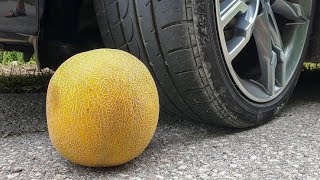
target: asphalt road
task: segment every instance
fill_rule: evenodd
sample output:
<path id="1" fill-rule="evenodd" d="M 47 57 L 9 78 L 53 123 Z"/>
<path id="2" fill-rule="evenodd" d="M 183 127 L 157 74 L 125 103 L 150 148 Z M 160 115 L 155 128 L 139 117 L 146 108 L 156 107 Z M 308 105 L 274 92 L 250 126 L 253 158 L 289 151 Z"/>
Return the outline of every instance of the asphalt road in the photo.
<path id="1" fill-rule="evenodd" d="M 241 130 L 221 129 L 186 120 L 180 119 L 169 114 L 162 112 L 158 129 L 154 138 L 148 148 L 140 157 L 129 163 L 119 167 L 94 169 L 75 165 L 63 159 L 51 146 L 46 130 L 45 117 L 45 94 L 6 94 L 0 95 L 0 179 L 215 179 L 219 178 L 232 179 L 320 179 L 320 82 L 320 72 L 304 74 L 290 102 L 274 121 L 253 129 Z"/>

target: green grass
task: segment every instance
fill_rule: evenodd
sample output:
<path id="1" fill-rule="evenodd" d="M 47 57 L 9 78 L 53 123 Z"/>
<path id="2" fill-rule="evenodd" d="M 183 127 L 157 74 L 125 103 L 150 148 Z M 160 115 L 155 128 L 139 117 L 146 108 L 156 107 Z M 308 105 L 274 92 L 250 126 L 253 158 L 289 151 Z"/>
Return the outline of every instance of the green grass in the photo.
<path id="1" fill-rule="evenodd" d="M 19 65 L 28 64 L 36 64 L 35 58 L 33 57 L 29 60 L 31 61 L 26 62 L 24 61 L 24 57 L 23 53 L 19 52 L 9 51 L 0 51 L 0 64 L 4 65 L 8 65 L 12 62 L 14 61 L 18 62 Z"/>
<path id="2" fill-rule="evenodd" d="M 313 71 L 319 71 L 320 69 L 320 63 L 314 63 L 306 62 L 305 64 L 304 62 L 304 67 L 306 70 Z"/>

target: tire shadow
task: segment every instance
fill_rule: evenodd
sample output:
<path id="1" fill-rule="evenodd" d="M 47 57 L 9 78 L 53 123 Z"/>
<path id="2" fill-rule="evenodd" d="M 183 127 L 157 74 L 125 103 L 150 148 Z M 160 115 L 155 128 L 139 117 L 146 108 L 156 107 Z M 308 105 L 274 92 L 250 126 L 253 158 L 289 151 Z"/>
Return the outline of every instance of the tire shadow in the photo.
<path id="1" fill-rule="evenodd" d="M 241 146 L 243 136 L 250 135 L 251 131 L 260 131 L 260 129 L 269 128 L 276 120 L 256 128 L 246 129 L 236 129 L 220 128 L 197 122 L 176 116 L 175 116 L 163 109 L 162 109 L 157 130 L 154 137 L 149 145 L 142 155 L 130 162 L 120 166 L 107 168 L 92 168 L 76 165 L 66 160 L 59 156 L 59 164 L 67 169 L 69 175 L 76 174 L 84 177 L 89 174 L 93 174 L 96 176 L 107 177 L 118 177 L 122 175 L 135 174 L 138 176 L 142 171 L 152 171 L 161 165 L 171 163 L 175 166 L 175 160 L 183 160 L 187 155 L 199 153 L 202 151 L 209 151 L 214 155 L 221 155 L 221 149 L 224 145 L 219 145 L 228 140 L 229 138 L 234 139 L 233 143 L 240 143 L 236 145 Z M 320 72 L 313 72 L 305 71 L 302 74 L 296 89 L 289 103 L 280 114 L 280 116 L 286 116 L 286 112 L 290 111 L 290 108 L 294 108 L 297 104 L 315 102 L 320 102 L 320 83 L 319 85 Z M 197 149 L 197 146 L 205 147 L 208 149 Z M 163 162 L 168 160 L 171 162 Z"/>
<path id="2" fill-rule="evenodd" d="M 199 143 L 207 142 L 214 143 L 227 136 L 235 136 L 236 134 L 241 132 L 254 130 L 257 128 L 236 129 L 221 128 L 204 124 L 175 116 L 163 109 L 161 112 L 157 131 L 152 141 L 142 155 L 128 163 L 120 166 L 108 168 L 90 168 L 73 165 L 74 170 L 81 171 L 85 170 L 101 174 L 107 173 L 110 174 L 126 173 L 127 172 L 138 171 L 149 167 L 141 164 L 148 164 L 153 167 L 157 161 L 161 161 L 161 157 L 166 157 L 171 155 L 166 151 L 169 149 L 173 155 L 177 151 L 185 151 L 178 146 L 186 147 L 195 146 Z M 320 102 L 320 71 L 303 71 L 296 88 L 289 102 L 279 116 L 284 116 L 290 107 L 298 105 L 296 104 L 315 102 Z M 263 128 L 269 125 L 269 123 L 265 124 L 258 128 Z M 215 149 L 213 147 L 212 152 L 214 153 Z"/>
<path id="3" fill-rule="evenodd" d="M 300 100 L 311 102 L 320 102 L 320 70 L 316 70 L 318 71 L 303 71 L 298 82 L 295 90 L 289 102 L 290 105 L 296 101 L 302 101 Z"/>
<path id="4" fill-rule="evenodd" d="M 86 171 L 93 172 L 98 174 L 105 175 L 106 173 L 110 175 L 115 174 L 123 174 L 129 172 L 138 171 L 142 169 L 150 168 L 144 164 L 148 164 L 154 167 L 163 157 L 174 156 L 175 152 L 183 152 L 184 150 L 180 148 L 193 146 L 204 141 L 211 141 L 221 137 L 233 135 L 249 129 L 239 129 L 221 128 L 210 125 L 205 124 L 176 116 L 167 111 L 162 109 L 159 120 L 158 127 L 154 136 L 152 140 L 144 152 L 140 156 L 126 164 L 114 167 L 102 168 L 93 168 L 76 165 L 71 163 L 67 161 L 60 161 L 64 164 L 70 168 L 74 171 L 79 171 L 76 173 L 80 173 Z"/>

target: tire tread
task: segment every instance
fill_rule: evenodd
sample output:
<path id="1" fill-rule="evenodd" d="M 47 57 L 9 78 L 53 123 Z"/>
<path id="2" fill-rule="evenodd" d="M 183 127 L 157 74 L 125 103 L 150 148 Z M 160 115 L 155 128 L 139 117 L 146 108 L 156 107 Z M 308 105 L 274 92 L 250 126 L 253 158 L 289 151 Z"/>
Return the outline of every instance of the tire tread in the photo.
<path id="1" fill-rule="evenodd" d="M 105 45 L 110 48 L 119 48 L 129 52 L 136 56 L 147 66 L 154 78 L 158 87 L 161 98 L 161 103 L 170 111 L 177 114 L 183 114 L 198 121 L 209 122 L 224 126 L 233 127 L 246 127 L 251 125 L 236 118 L 218 98 L 218 92 L 210 86 L 208 77 L 203 67 L 203 63 L 201 59 L 198 45 L 193 13 L 194 9 L 193 0 L 175 0 L 173 7 L 168 8 L 165 3 L 170 3 L 169 1 L 159 0 L 95 0 L 95 5 L 96 13 Z M 175 5 L 185 5 L 177 11 L 185 11 L 179 15 L 178 20 L 176 16 L 170 23 L 170 11 L 177 10 Z M 174 41 L 174 37 L 167 37 L 171 35 L 177 35 L 180 41 Z M 121 17 L 121 9 L 126 8 L 126 12 Z M 111 6 L 115 9 L 107 11 Z M 162 9 L 167 8 L 166 14 Z M 115 23 L 110 26 L 111 22 L 117 22 Z M 112 6 L 116 2 L 117 6 Z M 191 54 L 191 56 L 186 56 L 186 54 Z M 110 18 L 117 18 L 112 20 Z M 183 31 L 183 33 L 178 32 Z"/>

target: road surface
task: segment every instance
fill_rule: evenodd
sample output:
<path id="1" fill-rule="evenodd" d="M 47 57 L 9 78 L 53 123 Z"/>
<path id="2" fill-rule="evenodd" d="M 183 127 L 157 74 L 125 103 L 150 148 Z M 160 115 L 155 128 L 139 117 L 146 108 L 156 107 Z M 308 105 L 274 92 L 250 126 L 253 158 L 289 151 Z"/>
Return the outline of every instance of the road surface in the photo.
<path id="1" fill-rule="evenodd" d="M 118 167 L 93 169 L 75 165 L 62 158 L 51 146 L 46 129 L 45 118 L 45 94 L 0 94 L 0 179 L 216 179 L 220 178 L 233 179 L 320 179 L 320 87 L 319 83 L 320 73 L 308 73 L 303 75 L 298 87 L 286 108 L 271 122 L 256 128 L 243 130 L 221 129 L 175 117 L 165 112 L 161 113 L 160 122 L 156 134 L 148 148 L 140 157 L 129 163 Z"/>

